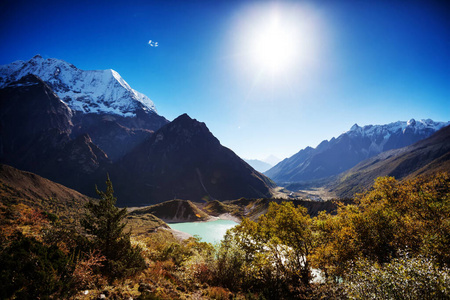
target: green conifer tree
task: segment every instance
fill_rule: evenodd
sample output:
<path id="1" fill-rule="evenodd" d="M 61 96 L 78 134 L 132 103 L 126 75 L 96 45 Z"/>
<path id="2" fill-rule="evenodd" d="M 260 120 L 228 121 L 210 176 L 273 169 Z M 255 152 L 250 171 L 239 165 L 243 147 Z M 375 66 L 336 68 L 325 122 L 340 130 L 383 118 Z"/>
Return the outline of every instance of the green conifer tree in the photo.
<path id="1" fill-rule="evenodd" d="M 117 200 L 113 194 L 114 192 L 111 180 L 108 175 L 106 183 L 106 192 L 100 191 L 96 186 L 96 191 L 100 198 L 99 202 L 90 201 L 86 206 L 87 211 L 81 222 L 82 225 L 89 236 L 91 247 L 100 251 L 106 259 L 100 271 L 111 280 L 117 278 L 122 278 L 142 270 L 145 266 L 145 261 L 141 254 L 141 249 L 138 247 L 133 247 L 130 240 L 131 231 L 127 232 L 124 231 L 126 224 L 124 220 L 127 215 L 126 207 L 121 209 L 115 206 Z"/>

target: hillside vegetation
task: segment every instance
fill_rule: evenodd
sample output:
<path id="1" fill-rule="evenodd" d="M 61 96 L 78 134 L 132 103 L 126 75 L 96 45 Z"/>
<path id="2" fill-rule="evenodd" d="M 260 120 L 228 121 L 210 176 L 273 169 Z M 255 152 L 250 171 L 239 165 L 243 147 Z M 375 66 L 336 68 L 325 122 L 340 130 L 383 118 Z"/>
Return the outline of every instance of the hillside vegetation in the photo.
<path id="1" fill-rule="evenodd" d="M 182 222 L 201 221 L 205 221 L 210 217 L 202 211 L 194 204 L 188 200 L 171 200 L 165 202 L 132 211 L 130 214 L 132 216 L 140 216 L 144 215 L 151 214 L 167 222 Z"/>
<path id="2" fill-rule="evenodd" d="M 224 214 L 228 214 L 239 219 L 247 218 L 254 221 L 267 212 L 271 203 L 274 202 L 279 204 L 285 202 L 292 202 L 294 205 L 306 208 L 309 215 L 313 217 L 318 215 L 322 211 L 332 214 L 335 214 L 339 205 L 343 205 L 353 202 L 350 200 L 343 200 L 335 199 L 331 201 L 292 200 L 277 198 L 270 198 L 250 199 L 243 198 L 235 200 L 229 200 L 220 202 L 216 200 L 205 203 L 196 203 L 200 208 L 210 215 L 215 216 L 219 216 Z"/>
<path id="3" fill-rule="evenodd" d="M 89 200 L 74 222 L 62 222 L 61 210 L 49 212 L 40 207 L 3 196 L 0 207 L 1 234 L 0 239 L 0 298 L 5 299 L 50 298 L 81 299 L 107 298 L 112 299 L 292 299 L 373 299 L 381 297 L 385 299 L 448 299 L 450 294 L 450 177 L 445 172 L 431 176 L 399 181 L 391 177 L 378 178 L 370 190 L 356 197 L 353 204 L 339 205 L 334 215 L 324 211 L 311 218 L 307 208 L 290 201 L 259 199 L 241 199 L 225 203 L 209 202 L 203 209 L 217 214 L 234 212 L 243 216 L 242 222 L 228 232 L 220 245 L 216 248 L 195 238 L 178 241 L 161 225 L 141 235 L 133 235 L 126 229 L 127 211 L 114 207 L 115 199 L 111 182 L 107 182 L 107 191 L 99 191 L 100 200 Z M 245 217 L 250 208 L 256 209 L 252 219 Z M 128 215 L 128 221 L 140 214 L 132 213 Z M 142 210 L 141 215 L 148 216 L 148 212 Z M 175 202 L 167 205 L 181 205 Z"/>
<path id="4" fill-rule="evenodd" d="M 0 197 L 2 205 L 20 205 L 31 209 L 35 209 L 49 213 L 56 214 L 66 221 L 73 221 L 82 213 L 84 205 L 88 202 L 90 198 L 78 192 L 29 172 L 24 172 L 9 166 L 0 164 Z"/>

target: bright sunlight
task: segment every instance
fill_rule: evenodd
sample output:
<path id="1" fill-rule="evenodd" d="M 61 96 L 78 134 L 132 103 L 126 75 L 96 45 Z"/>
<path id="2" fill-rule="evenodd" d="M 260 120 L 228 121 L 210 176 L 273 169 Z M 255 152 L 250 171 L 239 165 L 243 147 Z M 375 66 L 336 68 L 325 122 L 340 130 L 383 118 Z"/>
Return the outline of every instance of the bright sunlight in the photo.
<path id="1" fill-rule="evenodd" d="M 256 64 L 260 66 L 265 71 L 275 74 L 283 71 L 291 64 L 295 61 L 299 49 L 297 49 L 297 39 L 291 28 L 283 27 L 277 19 L 275 19 L 256 36 L 251 51 Z"/>
<path id="2" fill-rule="evenodd" d="M 280 4 L 254 3 L 244 8 L 240 13 L 236 15 L 234 20 L 231 39 L 229 45 L 236 47 L 232 50 L 241 58 L 238 62 L 238 68 L 262 84 L 264 78 L 270 79 L 272 83 L 285 83 L 294 79 L 299 80 L 307 80 L 317 68 L 326 37 L 320 15 L 311 7 L 305 4 Z"/>

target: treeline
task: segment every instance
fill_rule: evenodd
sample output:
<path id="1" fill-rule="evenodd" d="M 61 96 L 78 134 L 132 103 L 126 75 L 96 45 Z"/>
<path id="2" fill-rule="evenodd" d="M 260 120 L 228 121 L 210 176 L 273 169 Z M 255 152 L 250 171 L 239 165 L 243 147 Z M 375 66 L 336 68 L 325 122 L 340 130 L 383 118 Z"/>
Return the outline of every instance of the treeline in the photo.
<path id="1" fill-rule="evenodd" d="M 125 210 L 116 208 L 112 185 L 108 179 L 106 192 L 98 191 L 101 201 L 89 203 L 79 224 L 64 224 L 52 214 L 41 212 L 13 203 L 3 202 L 1 206 L 0 299 L 60 298 L 89 299 L 100 297 L 119 299 L 130 297 L 137 299 L 188 299 L 192 297 L 209 299 L 450 299 L 450 179 L 448 174 L 442 173 L 431 177 L 422 177 L 407 181 L 398 181 L 390 177 L 378 178 L 371 190 L 355 197 L 354 204 L 340 205 L 335 216 L 324 212 L 313 218 L 308 215 L 306 208 L 287 202 L 272 202 L 267 212 L 256 221 L 245 219 L 236 227 L 228 231 L 223 241 L 215 246 L 193 238 L 179 242 L 167 230 L 160 230 L 146 237 L 134 238 L 124 230 Z"/>

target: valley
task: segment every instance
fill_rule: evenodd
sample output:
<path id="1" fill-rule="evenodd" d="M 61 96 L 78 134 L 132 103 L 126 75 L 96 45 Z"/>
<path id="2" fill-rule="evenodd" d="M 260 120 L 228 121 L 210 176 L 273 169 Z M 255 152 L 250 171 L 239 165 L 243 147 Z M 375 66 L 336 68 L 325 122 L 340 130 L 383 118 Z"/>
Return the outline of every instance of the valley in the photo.
<path id="1" fill-rule="evenodd" d="M 315 148 L 307 147 L 272 166 L 255 160 L 244 160 L 231 149 L 224 146 L 205 123 L 184 113 L 170 121 L 158 113 L 152 100 L 134 89 L 114 70 L 82 70 L 62 60 L 37 55 L 27 61 L 17 61 L 0 67 L 0 205 L 1 239 L 0 264 L 7 266 L 0 274 L 3 281 L 0 298 L 44 295 L 55 298 L 88 299 L 93 295 L 99 298 L 174 299 L 228 299 L 309 299 L 330 298 L 343 299 L 355 291 L 352 285 L 365 280 L 351 265 L 367 263 L 359 271 L 375 268 L 390 268 L 390 263 L 399 263 L 405 269 L 415 262 L 402 254 L 406 251 L 417 259 L 433 257 L 434 274 L 448 284 L 448 241 L 450 150 L 450 122 L 427 119 L 394 122 L 382 125 L 354 125 L 341 135 L 323 141 Z M 36 279 L 29 279 L 26 274 L 28 260 L 39 267 L 31 268 Z M 324 275 L 316 282 L 312 270 L 320 270 Z M 440 287 L 431 287 L 434 293 L 449 294 Z M 426 269 L 425 262 L 421 260 L 418 269 Z M 251 166 L 265 169 L 264 174 Z M 345 278 L 343 283 L 332 278 Z"/>
<path id="2" fill-rule="evenodd" d="M 413 253 L 433 253 L 443 264 L 447 263 L 446 242 L 438 231 L 447 229 L 444 222 L 448 216 L 448 195 L 450 191 L 450 180 L 447 174 L 439 174 L 401 182 L 388 177 L 377 179 L 372 190 L 364 193 L 352 201 L 317 201 L 277 199 L 242 199 L 223 201 L 213 201 L 196 203 L 186 200 L 173 200 L 146 207 L 129 209 L 123 220 L 131 242 L 147 262 L 139 265 L 144 271 L 133 271 L 138 277 L 113 284 L 84 282 L 75 271 L 72 276 L 74 282 L 63 280 L 64 290 L 52 290 L 52 294 L 70 293 L 78 299 L 84 299 L 83 293 L 98 295 L 107 294 L 122 297 L 142 297 L 148 295 L 171 298 L 188 299 L 194 294 L 200 292 L 207 300 L 214 291 L 242 299 L 247 299 L 243 292 L 251 282 L 253 293 L 266 294 L 263 286 L 253 285 L 259 282 L 259 273 L 278 266 L 277 254 L 290 259 L 295 254 L 302 262 L 284 271 L 281 278 L 271 275 L 263 280 L 275 283 L 310 264 L 321 271 L 321 280 L 314 280 L 314 272 L 304 273 L 313 292 L 312 297 L 333 293 L 336 283 L 324 281 L 323 272 L 344 276 L 348 269 L 342 262 L 352 261 L 358 253 L 364 253 L 369 245 L 374 245 L 369 254 L 381 258 L 389 255 L 382 249 L 383 244 L 392 240 L 410 247 L 418 242 L 426 247 L 415 249 Z M 87 202 L 97 204 L 99 200 L 86 197 L 34 174 L 2 165 L 0 177 L 0 206 L 1 234 L 8 241 L 1 246 L 8 251 L 19 241 L 29 239 L 38 245 L 57 245 L 69 253 L 77 253 L 84 256 L 77 261 L 77 267 L 94 258 L 77 251 L 77 247 L 83 247 L 84 225 L 78 220 L 84 220 L 90 209 Z M 392 222 L 395 218 L 399 222 L 389 226 L 378 224 L 380 209 Z M 283 298 L 297 297 L 304 294 L 290 293 L 288 289 L 281 289 L 279 296 Z M 446 269 L 433 271 L 430 275 L 445 279 Z M 197 238 L 171 228 L 205 235 L 205 240 Z M 94 269 L 87 268 L 92 280 L 103 280 L 100 273 L 92 273 Z M 304 243 L 313 249 L 314 256 L 308 255 L 300 246 Z M 434 232 L 438 240 L 429 241 L 425 232 Z M 383 239 L 374 243 L 371 237 L 375 234 L 384 235 Z M 214 248 L 206 242 L 217 242 L 224 233 L 224 239 Z M 408 267 L 411 262 L 400 257 L 401 267 Z M 403 229 L 419 231 L 419 235 L 412 237 Z M 270 266 L 261 266 L 259 259 L 270 260 Z M 389 216 L 392 211 L 401 211 L 403 217 Z M 334 247 L 332 258 L 323 247 Z M 352 239 L 363 241 L 363 245 L 352 245 Z M 279 245 L 289 245 L 293 250 L 281 250 Z M 257 273 L 241 273 L 248 269 L 258 269 Z M 99 192 L 101 200 L 111 194 Z M 4 261 L 8 252 L 0 254 L 0 260 Z M 250 255 L 251 260 L 247 261 L 242 255 Z M 30 290 L 33 281 L 24 286 Z M 343 238 L 347 247 L 339 245 Z M 14 267 L 23 273 L 23 266 Z M 239 223 L 218 219 L 233 219 Z M 42 289 L 36 289 L 41 293 L 48 293 Z M 349 237 L 347 229 L 354 233 Z M 225 226 L 216 222 L 227 222 Z M 352 290 L 346 285 L 340 287 Z M 396 248 L 389 252 L 394 255 Z M 339 298 L 346 296 L 338 293 Z M 417 219 L 417 210 L 421 217 Z M 430 251 L 428 245 L 434 245 Z M 355 250 L 357 254 L 348 254 Z M 362 231 L 354 230 L 363 227 Z M 8 264 L 6 270 L 11 270 Z"/>

